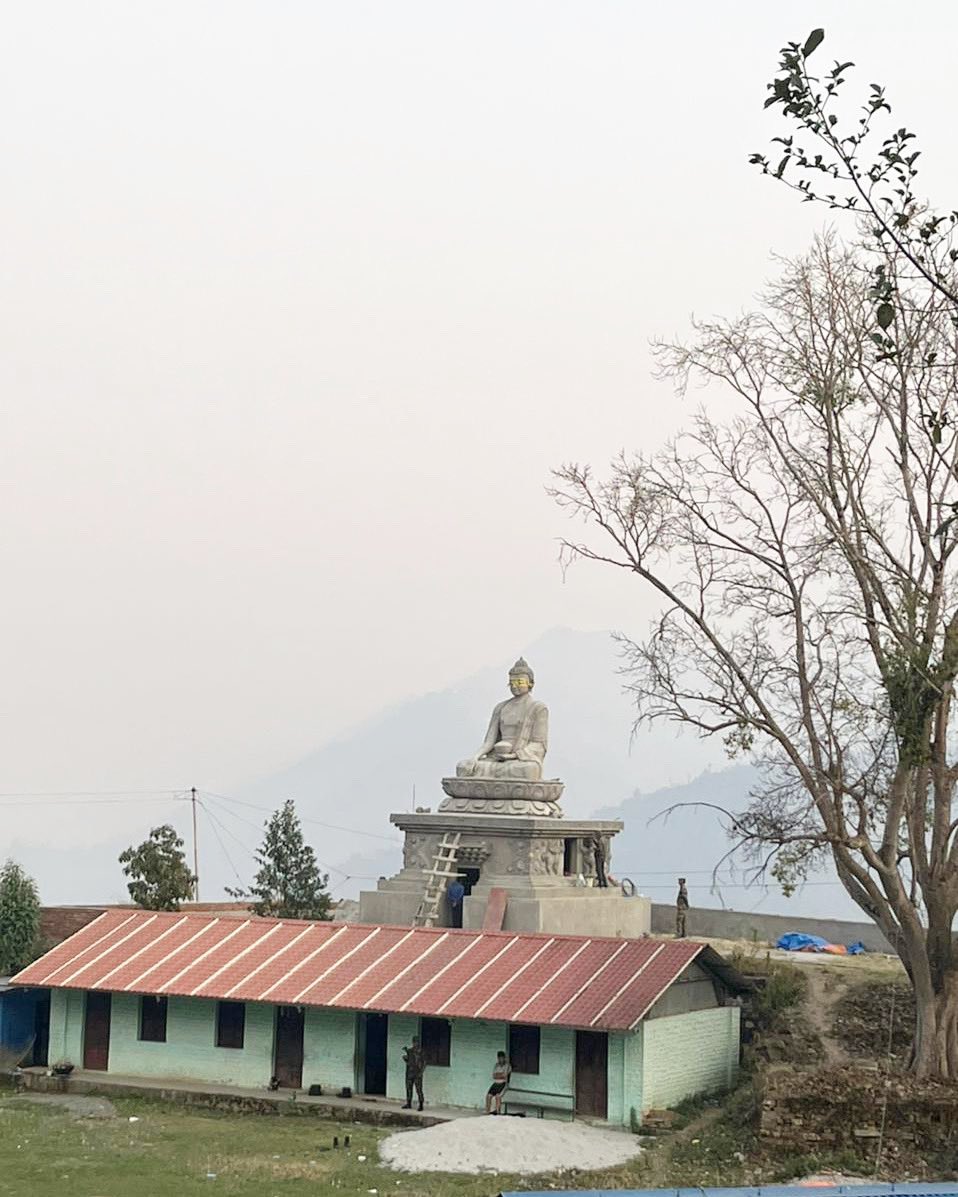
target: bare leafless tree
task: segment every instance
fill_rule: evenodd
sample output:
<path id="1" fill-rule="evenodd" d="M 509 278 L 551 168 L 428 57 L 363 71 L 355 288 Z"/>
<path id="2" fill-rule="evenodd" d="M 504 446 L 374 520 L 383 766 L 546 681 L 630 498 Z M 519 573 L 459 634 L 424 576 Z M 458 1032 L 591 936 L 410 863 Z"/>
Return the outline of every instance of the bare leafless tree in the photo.
<path id="1" fill-rule="evenodd" d="M 621 640 L 640 718 L 677 720 L 758 761 L 761 780 L 733 824 L 733 835 L 787 883 L 801 877 L 814 859 L 829 855 L 846 890 L 896 947 L 915 989 L 918 1014 L 911 1066 L 920 1075 L 958 1078 L 958 977 L 951 930 L 958 903 L 958 822 L 952 810 L 958 767 L 950 734 L 958 654 L 955 547 L 958 542 L 958 429 L 952 417 L 958 392 L 958 346 L 950 301 L 940 291 L 897 277 L 894 257 L 883 263 L 899 294 L 895 355 L 881 354 L 867 334 L 875 263 L 826 236 L 802 259 L 786 262 L 759 310 L 736 320 L 698 323 L 692 343 L 658 346 L 660 368 L 684 390 L 690 380 L 722 385 L 735 394 L 735 414 L 722 423 L 700 408 L 687 431 L 653 456 L 620 457 L 603 480 L 581 465 L 558 469 L 552 494 L 563 507 L 590 526 L 583 539 L 567 539 L 563 553 L 627 570 L 661 597 L 661 610 L 644 641 Z"/>

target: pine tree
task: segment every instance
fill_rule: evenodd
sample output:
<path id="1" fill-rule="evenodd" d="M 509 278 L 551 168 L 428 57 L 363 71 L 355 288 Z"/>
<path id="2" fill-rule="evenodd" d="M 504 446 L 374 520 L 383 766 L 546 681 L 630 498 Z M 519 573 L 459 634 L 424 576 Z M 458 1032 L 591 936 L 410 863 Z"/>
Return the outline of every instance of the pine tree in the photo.
<path id="1" fill-rule="evenodd" d="M 35 959 L 39 950 L 40 901 L 36 884 L 15 861 L 7 860 L 0 873 L 0 974 L 9 975 L 14 974 Z"/>
<path id="2" fill-rule="evenodd" d="M 125 875 L 132 878 L 127 887 L 133 901 L 144 909 L 170 911 L 178 911 L 180 902 L 192 896 L 196 879 L 188 867 L 183 849 L 184 841 L 170 824 L 151 829 L 148 839 L 136 847 L 127 848 L 119 857 Z"/>
<path id="3" fill-rule="evenodd" d="M 288 800 L 268 821 L 263 842 L 255 855 L 260 867 L 249 891 L 227 890 L 233 897 L 253 898 L 251 909 L 259 916 L 324 920 L 329 919 L 331 899 L 327 891 L 328 875 L 320 873 L 313 848 L 304 842 L 301 825 L 292 800 Z"/>

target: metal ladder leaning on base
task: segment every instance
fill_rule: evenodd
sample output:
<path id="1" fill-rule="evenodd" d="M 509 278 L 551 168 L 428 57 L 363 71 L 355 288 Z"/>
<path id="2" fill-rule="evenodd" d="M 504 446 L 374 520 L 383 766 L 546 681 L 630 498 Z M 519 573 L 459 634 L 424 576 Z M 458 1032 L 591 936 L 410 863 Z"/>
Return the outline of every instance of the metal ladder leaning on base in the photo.
<path id="1" fill-rule="evenodd" d="M 428 878 L 425 892 L 414 919 L 413 927 L 432 927 L 439 916 L 439 905 L 449 882 L 458 875 L 456 868 L 456 854 L 459 847 L 461 835 L 459 832 L 445 832 L 436 850 L 432 868 L 425 870 Z"/>

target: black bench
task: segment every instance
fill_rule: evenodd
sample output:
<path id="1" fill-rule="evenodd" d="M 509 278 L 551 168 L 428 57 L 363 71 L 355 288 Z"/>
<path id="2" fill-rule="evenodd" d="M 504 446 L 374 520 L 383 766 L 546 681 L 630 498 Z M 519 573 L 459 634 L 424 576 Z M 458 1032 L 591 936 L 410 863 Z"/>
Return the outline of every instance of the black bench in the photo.
<path id="1" fill-rule="evenodd" d="M 503 1096 L 503 1109 L 507 1115 L 512 1107 L 523 1107 L 538 1110 L 538 1118 L 542 1119 L 546 1110 L 558 1110 L 569 1114 L 570 1120 L 574 1119 L 574 1100 L 573 1095 L 525 1089 L 507 1089 Z"/>

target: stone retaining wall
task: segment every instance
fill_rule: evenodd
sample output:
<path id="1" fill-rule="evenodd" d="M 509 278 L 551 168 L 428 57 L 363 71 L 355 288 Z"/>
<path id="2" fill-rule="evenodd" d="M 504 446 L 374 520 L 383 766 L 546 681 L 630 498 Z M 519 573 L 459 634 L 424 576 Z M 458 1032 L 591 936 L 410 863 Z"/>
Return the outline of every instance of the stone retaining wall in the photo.
<path id="1" fill-rule="evenodd" d="M 851 1149 L 866 1155 L 877 1146 L 878 1137 L 883 1136 L 883 1154 L 891 1156 L 900 1151 L 940 1151 L 950 1144 L 958 1144 L 958 1091 L 955 1086 L 931 1082 L 921 1082 L 901 1074 L 886 1075 L 878 1070 L 842 1068 L 800 1071 L 793 1068 L 770 1070 L 765 1081 L 760 1127 L 761 1138 L 778 1149 L 805 1153 Z"/>

